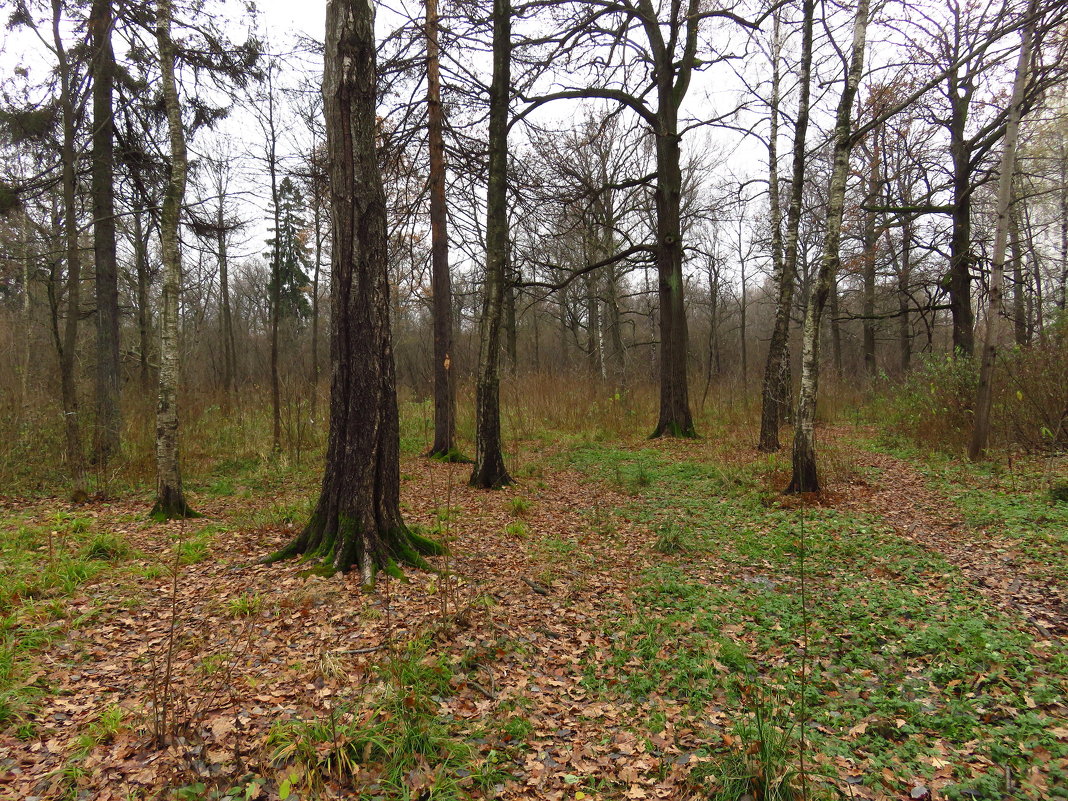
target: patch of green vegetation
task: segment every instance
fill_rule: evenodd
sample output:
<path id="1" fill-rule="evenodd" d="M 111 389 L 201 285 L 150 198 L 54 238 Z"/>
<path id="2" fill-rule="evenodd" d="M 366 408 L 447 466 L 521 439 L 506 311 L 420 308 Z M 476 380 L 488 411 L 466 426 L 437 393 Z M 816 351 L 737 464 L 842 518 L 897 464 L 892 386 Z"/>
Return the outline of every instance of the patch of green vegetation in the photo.
<path id="1" fill-rule="evenodd" d="M 82 555 L 88 559 L 113 562 L 128 558 L 133 551 L 125 540 L 112 532 L 103 532 L 93 536 L 86 546 L 82 550 Z"/>
<path id="2" fill-rule="evenodd" d="M 256 615 L 261 611 L 263 604 L 263 598 L 259 593 L 253 594 L 245 594 L 230 600 L 227 605 L 228 613 L 233 617 L 250 617 Z"/>
<path id="3" fill-rule="evenodd" d="M 531 503 L 529 499 L 522 497 L 514 497 L 509 500 L 508 504 L 509 510 L 514 516 L 521 517 L 525 516 L 529 511 L 531 507 Z"/>
<path id="4" fill-rule="evenodd" d="M 505 525 L 504 531 L 507 535 L 521 539 L 526 539 L 529 535 L 529 527 L 524 521 L 518 520 L 514 520 Z"/>
<path id="5" fill-rule="evenodd" d="M 491 760 L 477 765 L 475 751 L 459 734 L 453 722 L 439 715 L 438 697 L 450 694 L 452 674 L 443 656 L 430 655 L 425 639 L 409 645 L 378 668 L 379 682 L 367 696 L 335 707 L 326 718 L 281 720 L 273 726 L 268 739 L 274 764 L 299 766 L 306 792 L 314 794 L 326 779 L 370 796 L 386 799 L 433 798 L 446 800 L 467 798 L 471 789 L 488 790 L 503 777 Z"/>
<path id="6" fill-rule="evenodd" d="M 663 700 L 689 708 L 696 726 L 708 708 L 724 710 L 727 719 L 753 721 L 753 702 L 746 689 L 758 684 L 781 701 L 779 730 L 800 726 L 801 662 L 807 656 L 809 668 L 804 699 L 808 747 L 828 761 L 855 765 L 863 780 L 891 794 L 907 793 L 907 777 L 934 778 L 937 764 L 950 763 L 959 767 L 953 785 L 944 789 L 949 798 L 969 790 L 984 793 L 1004 778 L 1004 766 L 1023 778 L 1041 761 L 1049 786 L 1067 787 L 1068 744 L 1051 733 L 1068 688 L 1068 653 L 1048 642 L 1038 642 L 1014 620 L 991 609 L 952 564 L 896 535 L 877 519 L 827 508 L 784 509 L 764 494 L 766 464 L 761 461 L 737 467 L 674 461 L 656 451 L 630 451 L 586 444 L 568 457 L 586 474 L 632 488 L 642 472 L 649 478 L 625 514 L 663 536 L 666 525 L 676 528 L 693 542 L 687 561 L 648 569 L 635 593 L 634 611 L 621 615 L 611 652 L 588 660 L 585 681 L 589 689 L 647 708 Z M 708 755 L 719 768 L 716 792 L 739 788 L 725 779 L 751 772 L 735 749 L 723 748 Z M 999 521 L 1020 526 L 1038 506 L 1002 506 Z M 803 524 L 808 613 L 802 614 L 799 587 Z M 1049 797 L 1024 781 L 1018 798 Z"/>

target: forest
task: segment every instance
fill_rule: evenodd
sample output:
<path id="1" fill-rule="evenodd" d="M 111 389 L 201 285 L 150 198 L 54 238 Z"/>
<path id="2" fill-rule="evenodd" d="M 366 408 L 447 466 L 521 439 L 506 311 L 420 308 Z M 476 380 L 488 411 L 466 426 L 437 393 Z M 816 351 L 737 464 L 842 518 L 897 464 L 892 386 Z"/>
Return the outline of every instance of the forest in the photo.
<path id="1" fill-rule="evenodd" d="M 749 801 L 1068 799 L 1068 4 L 1032 0 L 354 0 L 4 0 L 0 82 L 0 801 L 610 800 Z"/>

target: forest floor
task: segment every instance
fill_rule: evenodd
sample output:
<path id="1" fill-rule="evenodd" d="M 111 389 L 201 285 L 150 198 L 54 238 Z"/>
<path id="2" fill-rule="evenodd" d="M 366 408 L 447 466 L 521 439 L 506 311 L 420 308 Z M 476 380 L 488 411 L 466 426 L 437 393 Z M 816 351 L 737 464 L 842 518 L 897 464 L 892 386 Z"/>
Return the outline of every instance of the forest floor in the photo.
<path id="1" fill-rule="evenodd" d="M 319 480 L 314 467 L 229 460 L 189 488 L 202 518 L 163 524 L 146 519 L 149 497 L 139 492 L 74 508 L 51 499 L 0 503 L 0 799 L 277 798 L 729 799 L 797 797 L 803 771 L 809 798 L 1068 799 L 1067 505 L 1048 502 L 1040 475 L 1067 466 L 1020 462 L 1010 470 L 978 467 L 876 445 L 867 430 L 835 427 L 820 434 L 826 492 L 818 498 L 783 498 L 788 456 L 758 454 L 727 430 L 696 441 L 525 441 L 516 485 L 495 493 L 466 487 L 467 468 L 405 456 L 402 493 L 407 519 L 451 548 L 438 573 L 409 570 L 406 582 L 382 578 L 374 594 L 363 593 L 355 577 L 324 578 L 297 561 L 264 567 L 255 561 L 285 542 L 307 516 Z"/>

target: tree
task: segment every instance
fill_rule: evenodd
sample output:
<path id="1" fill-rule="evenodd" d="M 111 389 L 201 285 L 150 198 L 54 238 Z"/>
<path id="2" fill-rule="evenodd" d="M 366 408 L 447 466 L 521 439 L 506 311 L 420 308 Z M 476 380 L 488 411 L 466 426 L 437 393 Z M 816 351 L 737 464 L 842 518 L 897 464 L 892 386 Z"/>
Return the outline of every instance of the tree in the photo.
<path id="1" fill-rule="evenodd" d="M 171 38 L 172 8 L 171 0 L 157 0 L 157 39 L 162 91 L 167 116 L 170 152 L 170 173 L 164 195 L 161 216 L 162 257 L 164 274 L 160 321 L 161 332 L 159 382 L 156 425 L 157 493 L 152 515 L 166 518 L 187 517 L 194 515 L 184 496 L 179 457 L 179 437 L 178 394 L 180 361 L 179 352 L 179 297 L 182 275 L 179 229 L 188 173 L 187 147 L 180 100 L 175 79 L 176 50 Z"/>
<path id="2" fill-rule="evenodd" d="M 973 431 L 968 453 L 969 459 L 976 460 L 985 450 L 989 439 L 992 398 L 993 371 L 1002 328 L 1001 314 L 1003 301 L 1004 267 L 1007 235 L 1010 221 L 1012 193 L 1019 128 L 1024 111 L 1024 101 L 1033 44 L 1035 22 L 1038 12 L 1038 0 L 1030 0 L 1028 7 L 1028 20 L 1025 24 L 1006 124 L 997 195 L 997 217 L 994 241 L 986 327 L 975 409 Z"/>
<path id="3" fill-rule="evenodd" d="M 840 260 L 839 251 L 850 153 L 855 142 L 855 132 L 851 129 L 852 109 L 863 70 L 869 7 L 869 0 L 859 0 L 853 27 L 853 40 L 835 122 L 832 168 L 828 189 L 826 219 L 823 247 L 819 268 L 807 300 L 802 337 L 802 372 L 792 456 L 792 478 L 786 493 L 819 492 L 815 448 L 815 413 L 818 389 L 820 329 L 824 309 L 834 286 Z"/>
<path id="4" fill-rule="evenodd" d="M 511 91 L 510 76 L 511 50 L 511 9 L 509 0 L 493 0 L 493 74 L 490 92 L 489 157 L 486 223 L 486 264 L 483 306 L 479 329 L 479 356 L 476 389 L 476 453 L 470 484 L 483 488 L 499 488 L 512 482 L 504 463 L 501 445 L 499 382 L 500 334 L 507 265 L 509 257 L 507 202 L 508 112 Z"/>
<path id="5" fill-rule="evenodd" d="M 453 345 L 452 294 L 448 243 L 444 133 L 439 56 L 439 27 L 438 0 L 426 0 L 426 16 L 425 20 L 429 159 L 429 189 L 431 244 L 434 386 L 434 440 L 428 455 L 448 459 L 456 459 L 455 432 L 455 385 L 452 375 Z"/>
<path id="6" fill-rule="evenodd" d="M 277 207 L 272 214 L 276 224 L 273 235 L 267 242 L 269 249 L 268 257 L 272 266 L 271 286 L 269 294 L 277 308 L 273 315 L 280 320 L 295 319 L 302 322 L 310 315 L 311 309 L 308 297 L 310 278 L 306 272 L 312 267 L 307 241 L 307 224 L 304 218 L 304 203 L 299 188 L 291 178 L 286 175 L 279 184 L 277 194 Z M 272 324 L 272 339 L 276 335 Z"/>
<path id="7" fill-rule="evenodd" d="M 119 303 L 114 190 L 114 147 L 113 94 L 115 59 L 111 41 L 113 18 L 111 0 L 92 0 L 89 24 L 92 41 L 92 97 L 93 117 L 91 177 L 93 205 L 96 302 L 96 422 L 94 448 L 97 460 L 105 463 L 119 451 L 121 439 Z"/>
<path id="8" fill-rule="evenodd" d="M 794 126 L 791 184 L 785 235 L 785 250 L 781 263 L 775 265 L 774 282 L 777 296 L 774 326 L 769 346 L 762 387 L 761 406 L 761 427 L 757 449 L 764 452 L 774 452 L 780 448 L 778 433 L 785 410 L 789 408 L 790 384 L 789 351 L 788 344 L 790 317 L 797 271 L 799 230 L 801 218 L 805 173 L 806 144 L 811 86 L 812 49 L 815 0 L 803 0 L 802 39 L 801 56 L 799 66 L 799 91 L 798 108 Z M 771 170 L 778 170 L 772 157 Z M 776 216 L 772 224 L 777 227 L 780 223 Z"/>
<path id="9" fill-rule="evenodd" d="M 328 4 L 323 85 L 332 206 L 331 339 L 331 382 L 329 435 L 322 487 L 316 508 L 301 534 L 267 561 L 303 554 L 319 558 L 338 571 L 358 570 L 365 586 L 371 586 L 377 569 L 395 570 L 396 561 L 424 566 L 423 555 L 438 552 L 437 546 L 407 530 L 400 513 L 399 426 L 391 332 L 385 195 L 375 146 L 376 56 L 372 5 L 361 0 L 334 0 Z"/>

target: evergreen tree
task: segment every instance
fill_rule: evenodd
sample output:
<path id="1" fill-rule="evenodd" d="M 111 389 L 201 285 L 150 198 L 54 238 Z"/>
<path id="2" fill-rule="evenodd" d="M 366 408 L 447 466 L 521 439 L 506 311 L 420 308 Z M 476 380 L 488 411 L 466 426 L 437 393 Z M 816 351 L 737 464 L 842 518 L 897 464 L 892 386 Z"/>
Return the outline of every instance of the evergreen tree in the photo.
<path id="1" fill-rule="evenodd" d="M 302 322 L 308 319 L 311 309 L 308 293 L 311 283 L 308 273 L 312 266 L 307 239 L 309 229 L 304 217 L 305 209 L 303 197 L 297 185 L 287 175 L 279 185 L 278 227 L 271 238 L 267 240 L 268 251 L 265 255 L 277 269 L 273 271 L 279 282 L 277 297 L 279 306 L 278 313 L 280 319 L 293 319 Z"/>

